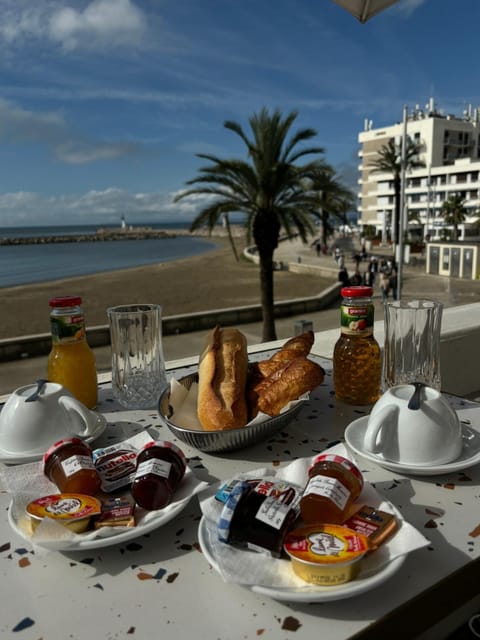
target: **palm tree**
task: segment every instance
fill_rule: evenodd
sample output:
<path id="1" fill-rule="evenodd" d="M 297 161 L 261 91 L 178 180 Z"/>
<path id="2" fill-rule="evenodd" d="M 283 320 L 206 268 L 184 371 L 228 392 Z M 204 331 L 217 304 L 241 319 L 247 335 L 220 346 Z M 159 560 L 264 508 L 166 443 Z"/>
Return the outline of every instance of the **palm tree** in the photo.
<path id="1" fill-rule="evenodd" d="M 276 340 L 274 316 L 274 252 L 278 245 L 281 229 L 289 236 L 297 233 L 304 242 L 315 232 L 314 218 L 315 194 L 309 189 L 313 176 L 326 166 L 321 158 L 302 165 L 296 164 L 299 159 L 310 154 L 323 154 L 323 147 L 305 147 L 298 149 L 298 145 L 316 136 L 317 132 L 310 128 L 301 129 L 288 138 L 290 129 L 298 114 L 293 111 L 284 118 L 278 109 L 271 113 L 264 108 L 249 119 L 252 135 L 250 140 L 240 125 L 232 121 L 226 121 L 223 126 L 239 135 L 246 145 L 250 162 L 236 159 L 221 159 L 213 155 L 197 154 L 201 158 L 208 160 L 210 164 L 199 169 L 200 175 L 185 184 L 195 186 L 179 194 L 174 201 L 196 194 L 206 194 L 216 197 L 204 207 L 191 224 L 192 231 L 204 226 L 211 232 L 218 221 L 234 212 L 245 214 L 244 223 L 248 242 L 254 241 L 259 254 L 261 301 L 263 320 L 263 341 Z"/>
<path id="2" fill-rule="evenodd" d="M 452 194 L 447 200 L 443 202 L 440 212 L 443 217 L 446 224 L 449 225 L 453 225 L 454 231 L 453 235 L 454 235 L 453 239 L 457 241 L 458 235 L 458 225 L 464 222 L 468 212 L 465 206 L 465 200 L 461 194 Z"/>
<path id="3" fill-rule="evenodd" d="M 342 184 L 340 179 L 330 167 L 324 167 L 314 177 L 310 188 L 316 193 L 318 215 L 322 223 L 322 235 L 321 240 L 322 244 L 326 244 L 328 234 L 334 229 L 330 219 L 333 218 L 347 225 L 346 213 L 355 208 L 356 199 L 354 193 Z"/>
<path id="4" fill-rule="evenodd" d="M 400 235 L 400 222 L 401 188 L 402 164 L 401 154 L 397 144 L 392 137 L 387 143 L 381 147 L 377 153 L 378 156 L 370 165 L 375 172 L 380 172 L 391 173 L 393 176 L 393 181 L 395 205 L 395 227 L 392 231 L 392 235 L 394 244 L 398 243 Z M 413 169 L 425 167 L 425 163 L 417 158 L 421 150 L 421 145 L 413 142 L 408 136 L 406 142 L 405 167 L 405 171 L 407 172 Z"/>

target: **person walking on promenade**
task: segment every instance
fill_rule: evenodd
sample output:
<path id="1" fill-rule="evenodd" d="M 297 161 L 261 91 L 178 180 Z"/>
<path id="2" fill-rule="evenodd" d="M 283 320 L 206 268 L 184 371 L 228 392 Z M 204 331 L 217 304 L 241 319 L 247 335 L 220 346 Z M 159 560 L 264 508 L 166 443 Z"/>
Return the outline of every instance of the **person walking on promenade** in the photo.
<path id="1" fill-rule="evenodd" d="M 398 300 L 398 283 L 397 270 L 393 269 L 389 277 L 389 286 L 392 291 L 392 295 L 394 300 Z"/>
<path id="2" fill-rule="evenodd" d="M 380 273 L 379 284 L 383 302 L 388 301 L 388 297 L 390 289 L 390 276 L 386 270 L 382 270 Z"/>

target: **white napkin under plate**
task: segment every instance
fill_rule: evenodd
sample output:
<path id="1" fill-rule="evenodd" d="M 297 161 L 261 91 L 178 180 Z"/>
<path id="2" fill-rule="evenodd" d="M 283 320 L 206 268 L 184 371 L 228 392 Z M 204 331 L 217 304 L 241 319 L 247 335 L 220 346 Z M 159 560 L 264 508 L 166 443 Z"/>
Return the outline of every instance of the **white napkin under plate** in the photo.
<path id="1" fill-rule="evenodd" d="M 307 584 L 292 571 L 290 560 L 284 559 L 273 559 L 270 555 L 236 548 L 218 540 L 217 533 L 217 524 L 222 505 L 214 496 L 220 485 L 209 486 L 199 497 L 200 504 L 206 523 L 206 533 L 211 553 L 215 559 L 224 582 L 236 583 L 247 586 L 282 587 L 301 587 Z M 399 526 L 395 534 L 373 552 L 367 555 L 362 562 L 362 574 L 366 575 L 373 574 L 395 559 L 428 545 L 429 541 L 409 523 L 402 519 L 397 512 Z M 248 477 L 253 478 L 275 477 L 302 486 L 306 484 L 308 466 L 312 463 L 312 458 L 301 458 L 278 470 L 266 469 L 257 469 L 242 475 L 234 476 L 240 479 Z M 358 500 L 359 504 L 365 504 L 390 513 L 394 511 L 391 504 L 383 499 L 370 484 L 366 483 Z M 349 457 L 347 450 L 341 444 L 331 448 L 327 452 Z"/>
<path id="2" fill-rule="evenodd" d="M 131 531 L 132 527 L 105 527 L 79 534 L 73 532 L 50 518 L 44 518 L 40 524 L 31 532 L 30 519 L 26 512 L 26 507 L 31 501 L 43 496 L 60 493 L 56 485 L 50 482 L 43 473 L 41 461 L 28 464 L 13 466 L 0 465 L 0 486 L 11 495 L 10 516 L 17 526 L 32 543 L 52 550 L 67 549 L 70 543 L 73 548 L 80 542 L 97 538 L 111 537 L 114 545 L 115 535 L 127 531 Z M 168 512 L 187 504 L 191 497 L 207 487 L 208 483 L 199 480 L 187 465 L 185 475 L 170 504 L 162 510 L 147 511 L 136 507 L 136 515 L 137 529 L 157 519 L 164 519 Z M 139 449 L 145 443 L 153 439 L 147 432 L 141 432 L 124 441 Z"/>

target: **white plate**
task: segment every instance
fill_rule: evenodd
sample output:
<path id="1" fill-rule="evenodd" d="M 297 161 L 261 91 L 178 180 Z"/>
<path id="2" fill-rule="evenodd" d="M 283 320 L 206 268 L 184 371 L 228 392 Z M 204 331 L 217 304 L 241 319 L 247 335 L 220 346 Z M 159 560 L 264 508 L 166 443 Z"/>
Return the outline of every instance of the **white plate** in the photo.
<path id="1" fill-rule="evenodd" d="M 296 586 L 288 587 L 273 587 L 254 585 L 250 587 L 252 591 L 270 597 L 275 600 L 292 602 L 315 603 L 340 600 L 352 597 L 361 594 L 378 586 L 394 575 L 401 567 L 406 559 L 406 555 L 396 558 L 383 566 L 373 573 L 367 574 L 361 571 L 355 580 L 336 586 L 323 587 L 307 584 L 301 587 Z M 212 548 L 209 541 L 211 535 L 216 535 L 216 531 L 209 528 L 207 520 L 202 516 L 199 527 L 199 543 L 207 560 L 218 573 L 219 568 Z M 396 509 L 392 509 L 396 514 L 400 513 Z"/>
<path id="2" fill-rule="evenodd" d="M 364 439 L 368 421 L 368 416 L 364 416 L 349 424 L 345 431 L 345 442 L 353 453 L 388 470 L 408 475 L 428 476 L 445 474 L 463 470 L 480 462 L 480 433 L 472 427 L 462 423 L 462 431 L 463 447 L 460 456 L 453 462 L 439 465 L 423 466 L 410 465 L 393 462 L 386 460 L 381 456 L 365 451 L 363 447 Z"/>
<path id="3" fill-rule="evenodd" d="M 0 462 L 7 464 L 20 464 L 34 462 L 42 459 L 43 453 L 34 452 L 26 453 L 13 453 L 5 451 L 0 446 Z M 87 438 L 82 438 L 85 442 L 90 443 L 96 439 L 105 431 L 107 424 L 106 418 L 101 414 L 97 412 L 97 422 L 93 432 Z"/>
<path id="4" fill-rule="evenodd" d="M 104 537 L 100 537 L 77 541 L 65 540 L 64 546 L 56 540 L 51 544 L 45 541 L 34 542 L 30 535 L 12 515 L 11 508 L 8 511 L 8 517 L 9 523 L 13 530 L 22 538 L 30 543 L 34 543 L 46 548 L 51 548 L 58 551 L 80 551 L 100 548 L 127 542 L 132 540 L 164 525 L 171 520 L 186 507 L 190 499 L 189 498 L 170 505 L 163 509 L 156 512 L 147 522 L 137 524 L 137 526 L 130 528 L 125 528 L 118 532 Z M 28 521 L 26 515 L 25 517 L 25 525 Z"/>

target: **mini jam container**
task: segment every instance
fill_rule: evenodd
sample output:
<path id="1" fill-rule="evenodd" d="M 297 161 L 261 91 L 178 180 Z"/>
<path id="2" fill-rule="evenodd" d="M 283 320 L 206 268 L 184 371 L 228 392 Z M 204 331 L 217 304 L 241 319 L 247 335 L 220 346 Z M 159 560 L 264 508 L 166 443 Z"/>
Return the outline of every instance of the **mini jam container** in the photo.
<path id="1" fill-rule="evenodd" d="M 351 507 L 363 490 L 364 482 L 363 475 L 356 465 L 348 459 L 340 455 L 324 453 L 316 456 L 308 470 L 308 480 L 300 503 L 301 517 L 305 524 L 322 523 L 333 523 L 338 524 L 344 522 Z"/>
<path id="2" fill-rule="evenodd" d="M 269 554 L 273 557 L 281 557 L 283 544 L 286 535 L 293 527 L 299 513 L 298 505 L 301 493 L 301 488 L 285 482 L 274 482 L 270 480 L 263 479 L 254 481 L 242 480 L 233 485 L 223 506 L 217 528 L 218 539 L 223 542 L 258 552 Z"/>
<path id="3" fill-rule="evenodd" d="M 87 530 L 89 526 L 91 518 L 101 513 L 101 504 L 99 500 L 89 495 L 85 495 L 72 493 L 62 493 L 42 497 L 29 503 L 26 508 L 27 513 L 31 520 L 32 528 L 33 531 L 46 516 L 76 533 L 81 533 Z"/>
<path id="4" fill-rule="evenodd" d="M 147 510 L 155 510 L 164 508 L 170 503 L 177 488 L 185 474 L 187 464 L 185 456 L 179 447 L 169 441 L 151 441 L 144 445 L 137 456 L 137 462 L 135 475 L 131 490 L 133 497 L 138 505 Z"/>
<path id="5" fill-rule="evenodd" d="M 361 566 L 361 560 L 371 547 L 367 536 L 342 526 L 325 524 L 326 525 L 309 525 L 292 530 L 285 539 L 284 550 L 291 559 L 293 571 L 304 581 L 320 586 L 335 586 L 348 582 L 357 576 Z"/>
<path id="6" fill-rule="evenodd" d="M 76 493 L 94 495 L 100 490 L 101 480 L 93 462 L 91 448 L 79 438 L 71 438 L 56 442 L 47 450 L 43 457 L 43 467 L 44 473 L 58 488 L 63 493 Z"/>

